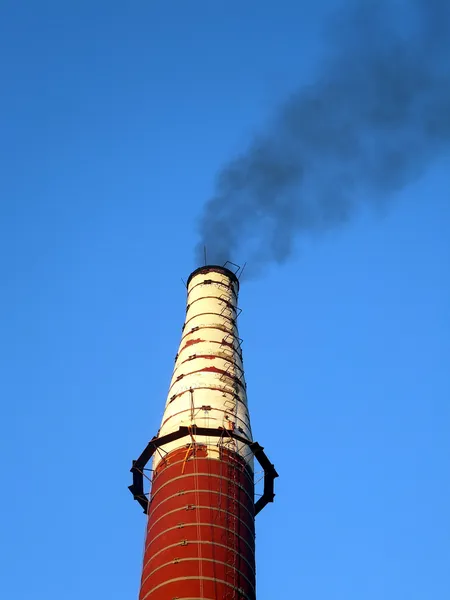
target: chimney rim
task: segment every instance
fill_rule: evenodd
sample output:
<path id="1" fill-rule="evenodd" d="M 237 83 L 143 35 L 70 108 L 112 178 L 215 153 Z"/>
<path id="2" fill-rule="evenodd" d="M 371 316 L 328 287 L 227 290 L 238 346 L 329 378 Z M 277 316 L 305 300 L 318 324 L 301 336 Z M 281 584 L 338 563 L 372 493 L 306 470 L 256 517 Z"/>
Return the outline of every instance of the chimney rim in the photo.
<path id="1" fill-rule="evenodd" d="M 223 266 L 217 265 L 206 265 L 197 268 L 190 274 L 187 280 L 186 287 L 188 288 L 191 281 L 194 277 L 200 274 L 207 274 L 213 272 L 220 273 L 226 276 L 237 285 L 239 291 L 239 280 L 236 274 L 229 269 Z"/>

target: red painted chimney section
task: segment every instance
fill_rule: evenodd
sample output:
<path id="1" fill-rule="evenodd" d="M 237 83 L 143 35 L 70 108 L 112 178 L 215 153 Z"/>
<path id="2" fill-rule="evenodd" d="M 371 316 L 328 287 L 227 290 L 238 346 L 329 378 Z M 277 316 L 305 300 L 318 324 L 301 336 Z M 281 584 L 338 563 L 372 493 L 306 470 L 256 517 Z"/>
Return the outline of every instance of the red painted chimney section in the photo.
<path id="1" fill-rule="evenodd" d="M 248 409 L 240 340 L 237 328 L 239 282 L 237 276 L 226 267 L 208 266 L 195 270 L 189 278 L 186 317 L 179 349 L 160 430 L 132 466 L 133 480 L 130 490 L 148 515 L 146 542 L 139 600 L 256 600 L 255 564 L 255 514 L 274 498 L 273 481 L 277 474 L 260 445 L 253 442 Z M 253 466 L 255 457 L 264 470 L 264 491 L 255 503 Z M 149 498 L 144 491 L 144 469 L 153 457 L 153 471 Z"/>

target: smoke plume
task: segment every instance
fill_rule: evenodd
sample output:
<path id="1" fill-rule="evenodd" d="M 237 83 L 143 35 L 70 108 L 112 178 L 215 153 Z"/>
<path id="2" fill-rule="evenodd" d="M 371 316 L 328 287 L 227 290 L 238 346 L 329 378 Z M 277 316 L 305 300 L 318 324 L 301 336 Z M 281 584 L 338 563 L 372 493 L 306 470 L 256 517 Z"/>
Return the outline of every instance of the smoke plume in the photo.
<path id="1" fill-rule="evenodd" d="M 255 275 L 260 267 L 272 261 L 282 263 L 292 255 L 295 239 L 303 234 L 326 231 L 346 223 L 363 204 L 390 202 L 397 191 L 421 175 L 431 162 L 450 148 L 450 0 L 409 0 L 403 8 L 395 0 L 383 1 L 360 0 L 334 20 L 325 40 L 330 44 L 314 85 L 299 88 L 281 106 L 265 129 L 251 140 L 247 149 L 224 166 L 218 174 L 214 194 L 205 206 L 199 222 L 200 241 L 197 247 L 197 263 L 203 263 L 203 247 L 207 247 L 208 263 L 221 264 L 227 260 L 248 259 L 247 275 Z"/>

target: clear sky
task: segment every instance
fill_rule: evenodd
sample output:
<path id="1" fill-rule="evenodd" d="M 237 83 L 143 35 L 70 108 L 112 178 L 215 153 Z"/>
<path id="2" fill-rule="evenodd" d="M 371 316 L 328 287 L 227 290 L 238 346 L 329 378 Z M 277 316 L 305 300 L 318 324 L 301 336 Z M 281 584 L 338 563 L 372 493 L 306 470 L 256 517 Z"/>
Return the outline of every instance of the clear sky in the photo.
<path id="1" fill-rule="evenodd" d="M 121 600 L 138 597 L 145 518 L 127 490 L 130 464 L 158 429 L 184 316 L 185 291 L 181 280 L 192 271 L 196 220 L 212 188 L 216 171 L 241 148 L 291 89 L 312 79 L 325 44 L 320 24 L 335 2 L 211 0 L 108 0 L 2 0 L 0 8 L 0 122 L 1 400 L 1 493 L 0 597 L 10 600 Z M 278 469 L 276 502 L 257 516 L 258 600 L 301 597 L 310 600 L 443 600 L 450 597 L 450 484 L 449 285 L 450 225 L 448 158 L 444 158 L 400 194 L 384 216 L 365 212 L 340 231 L 299 241 L 297 255 L 290 263 L 242 286 L 240 325 L 254 434 Z"/>

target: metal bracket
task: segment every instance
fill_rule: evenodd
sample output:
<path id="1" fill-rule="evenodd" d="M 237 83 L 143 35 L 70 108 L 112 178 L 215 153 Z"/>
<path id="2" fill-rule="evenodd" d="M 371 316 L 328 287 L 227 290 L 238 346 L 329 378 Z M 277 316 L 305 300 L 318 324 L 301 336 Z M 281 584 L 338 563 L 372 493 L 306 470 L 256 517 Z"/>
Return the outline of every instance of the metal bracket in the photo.
<path id="1" fill-rule="evenodd" d="M 269 460 L 264 451 L 264 449 L 259 443 L 251 441 L 233 431 L 228 431 L 221 427 L 215 428 L 198 427 L 196 424 L 189 427 L 185 426 L 180 426 L 178 430 L 160 437 L 155 436 L 148 444 L 137 460 L 133 460 L 132 465 L 131 472 L 133 476 L 133 481 L 132 485 L 128 487 L 134 498 L 141 506 L 147 515 L 149 502 L 144 490 L 144 480 L 143 471 L 152 456 L 158 448 L 166 444 L 187 436 L 196 435 L 201 436 L 222 437 L 224 433 L 238 441 L 247 445 L 252 452 L 255 458 L 264 470 L 264 483 L 263 494 L 256 502 L 254 506 L 255 510 L 255 516 L 269 503 L 274 501 L 274 481 L 278 476 L 274 466 Z"/>

